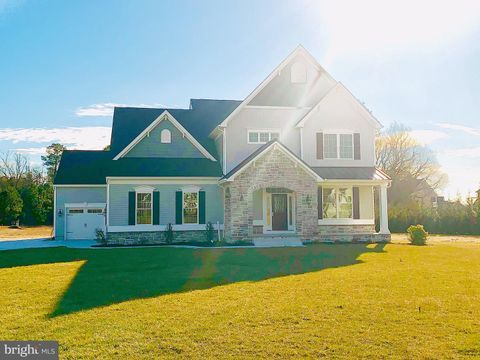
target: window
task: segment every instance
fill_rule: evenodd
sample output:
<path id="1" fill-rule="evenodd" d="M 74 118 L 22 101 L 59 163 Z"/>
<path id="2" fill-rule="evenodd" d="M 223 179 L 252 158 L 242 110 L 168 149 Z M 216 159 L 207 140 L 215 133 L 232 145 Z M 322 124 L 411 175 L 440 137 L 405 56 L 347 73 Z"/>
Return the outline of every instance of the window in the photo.
<path id="1" fill-rule="evenodd" d="M 351 187 L 334 187 L 330 188 L 323 188 L 323 219 L 337 219 L 352 218 L 353 214 L 353 192 Z"/>
<path id="2" fill-rule="evenodd" d="M 99 214 L 103 213 L 103 209 L 99 208 L 91 208 L 93 209 L 88 209 L 87 212 L 90 213 L 94 213 Z"/>
<path id="3" fill-rule="evenodd" d="M 198 192 L 183 192 L 183 224 L 198 224 Z"/>
<path id="4" fill-rule="evenodd" d="M 152 224 L 152 192 L 145 193 L 147 192 L 136 192 L 136 222 L 138 225 L 143 224 L 148 224 L 148 225 Z"/>
<path id="5" fill-rule="evenodd" d="M 327 158 L 337 158 L 337 135 L 335 134 L 324 134 L 324 157 Z"/>
<path id="6" fill-rule="evenodd" d="M 324 158 L 329 159 L 353 159 L 353 134 L 347 134 L 324 134 Z"/>
<path id="7" fill-rule="evenodd" d="M 264 144 L 272 140 L 279 139 L 280 135 L 280 133 L 276 131 L 248 131 L 248 143 L 251 144 Z"/>
<path id="8" fill-rule="evenodd" d="M 69 209 L 68 212 L 69 214 L 73 214 L 84 213 L 84 210 L 82 209 Z"/>
<path id="9" fill-rule="evenodd" d="M 166 129 L 163 129 L 161 132 L 161 143 L 171 143 L 171 134 L 170 130 Z"/>

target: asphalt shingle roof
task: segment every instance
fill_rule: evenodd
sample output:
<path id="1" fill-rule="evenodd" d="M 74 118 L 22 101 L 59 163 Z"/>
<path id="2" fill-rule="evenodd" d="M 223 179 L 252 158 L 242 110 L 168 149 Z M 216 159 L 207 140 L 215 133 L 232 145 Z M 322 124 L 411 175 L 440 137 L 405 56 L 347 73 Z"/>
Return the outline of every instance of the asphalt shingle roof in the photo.
<path id="1" fill-rule="evenodd" d="M 144 108 L 115 108 L 113 119 L 110 151 L 90 151 L 68 150 L 64 152 L 55 179 L 54 184 L 106 184 L 106 177 L 112 176 L 133 177 L 137 176 L 174 177 L 222 177 L 221 165 L 219 161 L 212 161 L 206 158 L 123 158 L 115 160 L 112 159 L 132 141 L 162 113 L 167 110 L 213 156 L 217 158 L 214 141 L 208 137 L 212 130 L 219 124 L 239 105 L 242 101 L 230 100 L 191 99 L 190 109 Z"/>

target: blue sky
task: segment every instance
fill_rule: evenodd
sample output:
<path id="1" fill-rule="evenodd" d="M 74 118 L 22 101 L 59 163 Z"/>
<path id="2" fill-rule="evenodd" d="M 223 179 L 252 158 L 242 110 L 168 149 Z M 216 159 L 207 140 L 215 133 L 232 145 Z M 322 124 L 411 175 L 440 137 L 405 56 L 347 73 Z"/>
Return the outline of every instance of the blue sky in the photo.
<path id="1" fill-rule="evenodd" d="M 37 164 L 44 147 L 54 141 L 64 142 L 71 148 L 102 148 L 109 140 L 113 104 L 186 107 L 190 97 L 243 99 L 299 44 L 304 45 L 335 78 L 345 84 L 373 113 L 386 126 L 395 121 L 410 126 L 415 137 L 436 151 L 443 170 L 449 174 L 450 182 L 444 193 L 453 197 L 458 191 L 464 195 L 480 186 L 480 2 L 467 0 L 447 1 L 310 1 L 305 0 L 285 1 L 68 1 L 0 0 L 0 151 L 18 151 L 26 154 Z"/>

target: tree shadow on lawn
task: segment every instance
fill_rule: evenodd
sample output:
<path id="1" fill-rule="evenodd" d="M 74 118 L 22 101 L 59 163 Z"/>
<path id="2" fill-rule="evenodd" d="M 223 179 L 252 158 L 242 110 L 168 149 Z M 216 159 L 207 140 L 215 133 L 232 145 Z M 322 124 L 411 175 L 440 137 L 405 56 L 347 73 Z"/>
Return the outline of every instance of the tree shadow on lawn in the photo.
<path id="1" fill-rule="evenodd" d="M 49 317 L 53 317 L 136 299 L 209 288 L 241 281 L 259 281 L 271 278 L 309 272 L 361 263 L 358 257 L 365 253 L 383 253 L 384 244 L 369 245 L 363 244 L 328 245 L 322 244 L 295 248 L 248 248 L 218 249 L 154 248 L 119 249 L 98 250 L 57 248 L 18 250 L 0 252 L 0 268 L 41 264 L 86 260 Z"/>

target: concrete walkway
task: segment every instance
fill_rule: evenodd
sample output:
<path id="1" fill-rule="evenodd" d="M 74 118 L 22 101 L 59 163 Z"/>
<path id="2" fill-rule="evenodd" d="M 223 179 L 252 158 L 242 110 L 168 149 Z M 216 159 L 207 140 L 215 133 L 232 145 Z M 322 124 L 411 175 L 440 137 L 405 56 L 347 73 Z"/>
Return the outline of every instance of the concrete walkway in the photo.
<path id="1" fill-rule="evenodd" d="M 82 240 L 66 241 L 47 239 L 33 239 L 31 240 L 20 240 L 4 241 L 0 242 L 0 250 L 12 250 L 17 249 L 38 248 L 42 248 L 57 247 L 62 246 L 72 248 L 89 248 L 97 242 L 93 240 Z"/>

